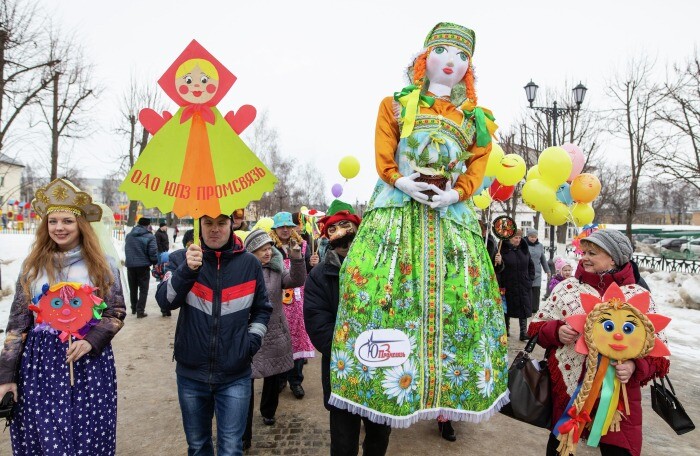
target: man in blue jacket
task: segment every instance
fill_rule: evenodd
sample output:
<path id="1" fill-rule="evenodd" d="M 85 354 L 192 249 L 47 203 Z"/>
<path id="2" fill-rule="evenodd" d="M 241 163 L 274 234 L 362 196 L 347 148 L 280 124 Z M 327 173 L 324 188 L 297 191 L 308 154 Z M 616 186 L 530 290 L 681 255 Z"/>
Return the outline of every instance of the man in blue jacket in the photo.
<path id="1" fill-rule="evenodd" d="M 156 239 L 153 234 L 149 232 L 148 228 L 151 222 L 149 218 L 141 217 L 136 225 L 125 238 L 125 261 L 127 269 L 127 275 L 130 292 L 130 301 L 132 314 L 137 314 L 137 318 L 141 318 L 146 317 L 145 308 L 149 288 L 150 276 L 150 266 L 158 264 L 158 256 Z"/>
<path id="2" fill-rule="evenodd" d="M 215 413 L 217 421 L 217 454 L 222 455 L 242 454 L 242 436 L 245 429 L 250 397 L 251 359 L 260 347 L 272 309 L 268 301 L 261 264 L 253 255 L 246 252 L 240 239 L 233 234 L 231 217 L 220 215 L 215 218 L 205 216 L 200 219 L 202 245 L 192 244 L 187 248 L 183 259 L 181 255 L 171 255 L 169 267 L 157 291 L 156 299 L 163 312 L 180 308 L 174 344 L 178 392 L 189 455 L 215 455 L 212 440 L 212 420 Z"/>

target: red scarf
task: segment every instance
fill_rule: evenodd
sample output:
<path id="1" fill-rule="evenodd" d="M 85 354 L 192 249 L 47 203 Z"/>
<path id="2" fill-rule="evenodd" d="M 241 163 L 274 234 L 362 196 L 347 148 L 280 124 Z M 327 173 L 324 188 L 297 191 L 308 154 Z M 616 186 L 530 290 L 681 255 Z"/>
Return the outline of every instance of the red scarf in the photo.
<path id="1" fill-rule="evenodd" d="M 614 282 L 621 286 L 626 285 L 635 284 L 636 282 L 632 265 L 628 262 L 619 270 L 611 272 L 598 273 L 586 272 L 583 267 L 580 261 L 574 275 L 580 282 L 588 284 L 597 290 L 601 296 L 609 286 Z"/>
<path id="2" fill-rule="evenodd" d="M 192 104 L 184 107 L 181 117 L 180 122 L 183 123 L 190 119 L 195 113 L 199 113 L 204 121 L 214 125 L 215 121 L 215 117 L 213 112 L 210 106 L 202 104 Z"/>

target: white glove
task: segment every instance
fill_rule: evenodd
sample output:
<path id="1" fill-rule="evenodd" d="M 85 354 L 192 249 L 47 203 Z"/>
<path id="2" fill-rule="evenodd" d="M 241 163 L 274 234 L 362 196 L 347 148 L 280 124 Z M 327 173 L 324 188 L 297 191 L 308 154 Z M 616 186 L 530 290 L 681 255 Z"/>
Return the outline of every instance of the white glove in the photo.
<path id="1" fill-rule="evenodd" d="M 430 185 L 424 182 L 418 182 L 414 181 L 421 175 L 417 172 L 408 176 L 403 176 L 395 181 L 394 186 L 415 200 L 423 204 L 429 204 L 429 200 L 427 196 L 420 192 L 430 189 Z"/>
<path id="2" fill-rule="evenodd" d="M 451 182 L 447 181 L 446 187 L 444 191 L 440 189 L 434 185 L 430 185 L 430 189 L 437 193 L 432 198 L 429 204 L 431 208 L 435 209 L 440 208 L 447 207 L 459 201 L 459 195 L 457 191 L 452 189 Z"/>

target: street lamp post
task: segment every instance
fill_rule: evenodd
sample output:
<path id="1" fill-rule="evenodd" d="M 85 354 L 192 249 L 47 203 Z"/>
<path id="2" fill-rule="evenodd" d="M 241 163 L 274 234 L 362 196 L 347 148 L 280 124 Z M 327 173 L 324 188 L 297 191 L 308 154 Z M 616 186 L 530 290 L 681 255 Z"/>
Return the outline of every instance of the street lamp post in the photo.
<path id="1" fill-rule="evenodd" d="M 552 102 L 552 107 L 547 107 L 533 106 L 539 86 L 531 80 L 524 88 L 530 108 L 545 114 L 548 124 L 551 118 L 552 124 L 552 135 L 549 137 L 548 146 L 551 147 L 557 144 L 557 121 L 560 116 L 567 114 L 572 114 L 579 111 L 588 89 L 581 83 L 572 89 L 576 106 L 575 108 L 569 107 L 562 108 L 558 107 L 556 101 Z M 555 242 L 555 227 L 550 224 L 550 245 L 548 248 L 550 261 L 553 260 L 556 249 Z"/>

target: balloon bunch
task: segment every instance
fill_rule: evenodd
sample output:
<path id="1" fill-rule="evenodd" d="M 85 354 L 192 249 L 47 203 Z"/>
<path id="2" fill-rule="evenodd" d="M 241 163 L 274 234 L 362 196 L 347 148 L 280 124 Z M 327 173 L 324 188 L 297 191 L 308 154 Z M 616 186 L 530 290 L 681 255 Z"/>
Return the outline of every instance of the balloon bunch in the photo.
<path id="1" fill-rule="evenodd" d="M 550 147 L 542 151 L 538 159 L 538 164 L 532 167 L 527 174 L 527 180 L 522 190 L 522 199 L 530 208 L 541 213 L 548 224 L 555 226 L 563 225 L 569 221 L 580 227 L 591 223 L 595 217 L 595 213 L 591 203 L 599 194 L 601 189 L 601 184 L 598 178 L 591 174 L 581 172 L 584 165 L 584 158 L 583 153 L 579 147 L 569 142 L 559 147 Z"/>
<path id="2" fill-rule="evenodd" d="M 359 174 L 360 168 L 359 160 L 353 156 L 348 155 L 342 158 L 339 163 L 338 169 L 342 177 L 346 178 L 346 181 L 355 177 Z M 335 198 L 339 198 L 343 193 L 343 186 L 339 183 L 334 183 L 331 188 L 331 193 Z"/>
<path id="3" fill-rule="evenodd" d="M 493 141 L 485 172 L 484 178 L 479 188 L 476 190 L 472 199 L 474 203 L 478 208 L 483 210 L 489 207 L 493 201 L 504 201 L 511 197 L 516 184 L 522 180 L 525 175 L 526 167 L 525 162 L 521 156 L 516 154 L 505 154 L 500 145 Z"/>

